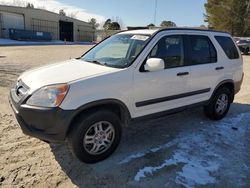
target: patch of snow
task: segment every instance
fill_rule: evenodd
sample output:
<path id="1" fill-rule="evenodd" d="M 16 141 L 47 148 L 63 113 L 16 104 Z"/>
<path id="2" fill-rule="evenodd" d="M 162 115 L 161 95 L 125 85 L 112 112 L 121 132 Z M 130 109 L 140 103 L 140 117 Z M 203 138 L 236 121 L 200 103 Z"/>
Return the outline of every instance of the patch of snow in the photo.
<path id="1" fill-rule="evenodd" d="M 18 45 L 16 46 L 21 45 L 65 45 L 64 41 L 57 40 L 47 41 L 21 41 L 8 39 L 0 38 L 0 46 L 13 46 Z M 91 44 L 93 43 L 87 42 L 66 42 L 67 45 L 80 44 Z"/>
<path id="2" fill-rule="evenodd" d="M 18 44 L 16 45 L 20 44 L 18 45 L 23 44 L 23 45 L 26 44 L 37 44 L 37 43 L 41 44 L 48 43 L 63 44 L 65 42 L 61 41 L 56 41 L 58 40 L 54 41 L 41 41 L 43 42 L 35 41 L 21 41 L 8 39 L 0 38 L 0 45 L 9 45 Z"/>
<path id="3" fill-rule="evenodd" d="M 138 171 L 134 178 L 135 181 L 139 181 L 143 178 L 144 178 L 148 175 L 152 175 L 156 172 L 166 167 L 174 165 L 178 165 L 185 164 L 182 168 L 182 172 L 177 172 L 176 183 L 184 186 L 188 188 L 194 187 L 197 184 L 201 185 L 205 185 L 209 183 L 216 183 L 216 179 L 209 174 L 215 171 L 219 168 L 219 164 L 215 162 L 207 162 L 207 163 L 194 156 L 190 156 L 187 152 L 183 152 L 183 148 L 179 148 L 174 154 L 173 157 L 169 159 L 164 161 L 161 165 L 153 167 L 149 166 L 143 168 Z"/>
<path id="4" fill-rule="evenodd" d="M 148 154 L 151 153 L 155 153 L 163 149 L 166 149 L 177 144 L 176 141 L 172 141 L 170 142 L 169 142 L 163 145 L 161 145 L 157 147 L 152 148 L 148 150 L 139 152 L 134 154 L 132 154 L 128 156 L 118 163 L 119 164 L 124 164 L 129 162 L 135 159 L 137 159 L 143 157 Z"/>
<path id="5" fill-rule="evenodd" d="M 165 160 L 165 162 L 158 166 L 154 167 L 144 167 L 143 169 L 139 170 L 139 171 L 134 178 L 135 181 L 140 181 L 140 179 L 145 178 L 147 174 L 152 175 L 153 175 L 154 172 L 159 171 L 159 170 L 164 168 L 165 167 L 173 165 L 177 164 L 176 163 L 176 161 L 172 160 Z"/>
<path id="6" fill-rule="evenodd" d="M 211 176 L 210 174 L 213 172 L 217 171 L 219 167 L 219 164 L 213 161 L 208 163 L 207 165 L 204 165 L 202 161 L 197 161 L 193 159 L 189 160 L 191 161 L 185 161 L 187 162 L 183 167 L 181 172 L 177 172 L 176 183 L 179 184 L 183 185 L 185 187 L 190 188 L 195 187 L 196 184 L 201 185 L 205 185 L 210 183 L 214 183 L 216 182 L 216 178 Z M 180 161 L 179 161 L 180 163 L 182 162 Z"/>
<path id="7" fill-rule="evenodd" d="M 133 154 L 127 157 L 118 163 L 119 164 L 123 164 L 127 163 L 132 160 L 135 159 L 140 158 L 144 156 L 148 153 L 150 152 L 141 152 L 139 153 Z"/>
<path id="8" fill-rule="evenodd" d="M 195 185 L 204 185 L 209 184 L 216 183 L 216 179 L 213 175 L 217 172 L 223 161 L 223 156 L 220 152 L 220 146 L 217 147 L 217 143 L 218 144 L 224 143 L 232 145 L 232 144 L 236 138 L 244 136 L 245 128 L 240 126 L 240 122 L 246 117 L 250 117 L 250 113 L 249 112 L 245 113 L 242 113 L 234 117 L 226 118 L 218 122 L 209 123 L 204 129 L 204 131 L 198 133 L 196 132 L 184 132 L 180 133 L 178 137 L 171 141 L 165 144 L 150 149 L 145 151 L 142 151 L 132 155 L 130 155 L 120 162 L 119 164 L 124 164 L 136 159 L 143 157 L 148 154 L 157 152 L 164 149 L 167 149 L 172 146 L 177 145 L 177 148 L 173 152 L 172 157 L 170 157 L 157 166 L 146 166 L 138 170 L 138 171 L 134 177 L 134 181 L 138 182 L 142 179 L 152 175 L 165 168 L 169 166 L 176 165 L 181 166 L 181 171 L 177 171 L 176 174 L 175 183 L 182 185 L 187 188 L 197 187 Z M 239 131 L 234 131 L 230 128 L 237 127 Z M 220 133 L 220 136 L 213 135 Z M 241 147 L 238 143 L 236 147 Z M 211 137 L 214 139 L 211 142 Z"/>

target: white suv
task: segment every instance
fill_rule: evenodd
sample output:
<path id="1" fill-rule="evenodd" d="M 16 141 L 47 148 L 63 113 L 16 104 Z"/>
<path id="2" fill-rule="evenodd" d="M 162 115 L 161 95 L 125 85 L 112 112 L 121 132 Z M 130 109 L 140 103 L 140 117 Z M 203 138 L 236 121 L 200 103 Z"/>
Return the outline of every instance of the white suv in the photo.
<path id="1" fill-rule="evenodd" d="M 124 31 L 108 38 L 88 51 L 80 58 L 31 70 L 24 73 L 19 77 L 15 88 L 11 89 L 10 102 L 19 123 L 24 133 L 50 142 L 61 141 L 68 141 L 72 151 L 79 160 L 89 163 L 93 163 L 104 159 L 113 153 L 120 141 L 122 130 L 122 126 L 127 124 L 132 120 L 172 113 L 198 105 L 203 105 L 205 114 L 211 119 L 219 120 L 226 115 L 235 95 L 240 89 L 243 78 L 243 62 L 238 49 L 228 33 L 204 30 L 181 28 L 173 29 Z"/>

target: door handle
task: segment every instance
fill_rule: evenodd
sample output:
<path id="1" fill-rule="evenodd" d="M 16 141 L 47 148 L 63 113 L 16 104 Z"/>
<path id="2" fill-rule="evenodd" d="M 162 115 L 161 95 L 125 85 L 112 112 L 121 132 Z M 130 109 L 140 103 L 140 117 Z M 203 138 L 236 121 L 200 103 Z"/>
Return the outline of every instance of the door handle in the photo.
<path id="1" fill-rule="evenodd" d="M 216 67 L 215 70 L 223 70 L 225 68 L 223 67 Z"/>
<path id="2" fill-rule="evenodd" d="M 178 75 L 176 76 L 182 76 L 189 75 L 189 72 L 181 72 L 176 74 Z"/>

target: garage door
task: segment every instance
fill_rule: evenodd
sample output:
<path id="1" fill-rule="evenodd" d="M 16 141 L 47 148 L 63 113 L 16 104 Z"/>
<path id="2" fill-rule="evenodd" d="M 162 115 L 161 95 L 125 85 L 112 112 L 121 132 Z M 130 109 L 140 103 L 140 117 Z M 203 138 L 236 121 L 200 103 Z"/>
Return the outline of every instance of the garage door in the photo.
<path id="1" fill-rule="evenodd" d="M 24 29 L 24 19 L 23 15 L 19 14 L 10 13 L 4 12 L 0 12 L 1 14 L 1 21 L 2 27 L 1 25 L 2 32 L 2 36 L 5 38 L 9 38 L 9 28 L 20 29 Z"/>

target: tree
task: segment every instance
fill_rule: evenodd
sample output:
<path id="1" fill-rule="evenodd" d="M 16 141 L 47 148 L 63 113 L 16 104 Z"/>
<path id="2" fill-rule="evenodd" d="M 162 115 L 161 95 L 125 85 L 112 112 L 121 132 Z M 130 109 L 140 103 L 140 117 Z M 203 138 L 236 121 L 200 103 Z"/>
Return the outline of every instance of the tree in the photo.
<path id="1" fill-rule="evenodd" d="M 202 24 L 201 26 L 200 24 L 200 28 L 208 29 L 207 28 L 206 26 Z"/>
<path id="2" fill-rule="evenodd" d="M 126 27 L 122 19 L 118 16 L 114 17 L 113 16 L 111 20 L 113 21 L 111 22 L 116 22 L 120 25 L 120 29 L 125 28 L 126 28 Z"/>
<path id="3" fill-rule="evenodd" d="M 156 26 L 152 23 L 151 22 L 150 24 L 146 26 L 150 27 L 154 27 Z"/>
<path id="4" fill-rule="evenodd" d="M 34 5 L 31 3 L 27 3 L 26 8 L 34 8 Z"/>
<path id="5" fill-rule="evenodd" d="M 108 29 L 113 30 L 120 30 L 121 28 L 119 23 L 117 22 L 113 22 L 110 24 L 110 28 Z"/>
<path id="6" fill-rule="evenodd" d="M 208 23 L 208 27 L 214 29 L 226 31 L 232 33 L 232 35 L 242 36 L 246 36 L 250 34 L 250 13 L 249 15 L 250 1 L 248 0 L 219 0 L 221 1 L 215 0 L 208 0 L 208 1 L 205 5 L 206 12 L 205 19 Z"/>
<path id="7" fill-rule="evenodd" d="M 66 14 L 64 10 L 62 8 L 59 12 L 59 15 L 64 16 L 66 16 Z"/>
<path id="8" fill-rule="evenodd" d="M 160 25 L 162 27 L 176 27 L 176 24 L 174 22 L 170 21 L 162 21 Z"/>
<path id="9" fill-rule="evenodd" d="M 121 28 L 121 27 L 119 23 L 115 21 L 111 21 L 111 19 L 107 19 L 104 24 L 103 26 L 104 30 L 120 30 Z"/>
<path id="10" fill-rule="evenodd" d="M 97 29 L 98 28 L 100 24 L 96 22 L 98 21 L 94 18 L 91 18 L 89 21 L 90 24 L 92 25 L 93 29 Z"/>
<path id="11" fill-rule="evenodd" d="M 109 30 L 111 22 L 111 19 L 107 19 L 104 24 L 103 26 L 104 30 Z"/>

